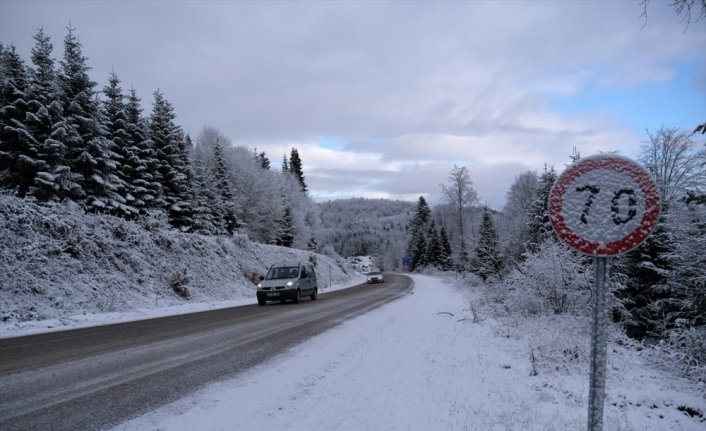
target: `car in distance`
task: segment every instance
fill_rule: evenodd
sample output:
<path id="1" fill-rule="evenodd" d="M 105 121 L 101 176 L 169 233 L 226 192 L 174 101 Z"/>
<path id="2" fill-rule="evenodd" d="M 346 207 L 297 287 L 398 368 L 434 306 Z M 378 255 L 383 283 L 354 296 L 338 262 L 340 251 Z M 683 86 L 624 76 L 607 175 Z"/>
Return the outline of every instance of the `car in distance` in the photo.
<path id="1" fill-rule="evenodd" d="M 311 300 L 316 300 L 318 295 L 318 289 L 315 270 L 311 264 L 306 262 L 285 262 L 272 265 L 269 269 L 266 276 L 262 277 L 257 286 L 257 301 L 260 306 L 264 306 L 269 301 L 279 301 L 283 303 L 290 298 L 294 303 L 299 303 L 302 297 L 308 296 Z"/>
<path id="2" fill-rule="evenodd" d="M 383 273 L 378 271 L 373 271 L 375 272 L 369 272 L 367 275 L 367 282 L 368 284 L 375 283 L 383 283 L 384 281 L 384 277 Z"/>

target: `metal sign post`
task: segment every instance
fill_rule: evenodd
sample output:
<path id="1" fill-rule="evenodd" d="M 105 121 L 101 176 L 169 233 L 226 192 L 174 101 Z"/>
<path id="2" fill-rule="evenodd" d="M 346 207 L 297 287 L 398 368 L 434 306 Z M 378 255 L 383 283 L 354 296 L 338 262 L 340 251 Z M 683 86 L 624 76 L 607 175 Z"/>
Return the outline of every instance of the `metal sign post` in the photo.
<path id="1" fill-rule="evenodd" d="M 591 346 L 591 370 L 589 388 L 588 427 L 589 431 L 602 431 L 603 410 L 605 394 L 605 381 L 607 353 L 606 312 L 606 289 L 608 257 L 595 257 L 596 268 L 595 287 L 593 295 L 593 316 Z"/>
<path id="2" fill-rule="evenodd" d="M 648 172 L 630 159 L 613 155 L 599 155 L 583 159 L 572 165 L 558 178 L 550 192 L 548 204 L 550 221 L 559 238 L 571 247 L 595 258 L 596 270 L 592 313 L 593 317 L 591 345 L 588 423 L 588 431 L 602 431 L 605 390 L 607 349 L 606 312 L 608 257 L 624 253 L 636 247 L 649 236 L 657 222 L 660 210 L 659 196 L 656 183 Z"/>

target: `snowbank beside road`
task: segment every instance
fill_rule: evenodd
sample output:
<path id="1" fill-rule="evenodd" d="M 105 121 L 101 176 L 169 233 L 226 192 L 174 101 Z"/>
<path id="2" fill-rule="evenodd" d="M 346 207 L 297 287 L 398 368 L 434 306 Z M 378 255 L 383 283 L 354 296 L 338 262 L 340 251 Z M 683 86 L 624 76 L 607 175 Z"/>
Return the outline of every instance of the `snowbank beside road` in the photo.
<path id="1" fill-rule="evenodd" d="M 254 281 L 276 262 L 315 259 L 320 291 L 343 285 L 348 286 L 366 281 L 365 277 L 353 271 L 343 261 L 309 251 L 254 243 L 244 236 L 224 237 L 180 233 L 170 228 L 164 219 L 154 217 L 135 222 L 105 215 L 86 215 L 80 208 L 64 205 L 38 206 L 17 198 L 0 195 L 0 322 L 0 338 L 53 329 L 92 325 L 250 303 L 255 301 Z M 188 298 L 178 296 L 176 287 L 188 293 Z"/>
<path id="2" fill-rule="evenodd" d="M 256 429 L 279 430 L 305 429 L 314 431 L 379 430 L 553 430 L 586 429 L 588 386 L 588 322 L 576 321 L 568 315 L 532 320 L 495 320 L 473 304 L 475 292 L 446 284 L 437 278 L 415 275 L 414 293 L 346 323 L 242 375 L 214 385 L 170 405 L 119 426 L 116 430 L 251 430 Z M 609 351 L 605 426 L 607 430 L 703 430 L 704 417 L 690 417 L 680 406 L 706 411 L 703 389 L 653 368 L 638 352 L 611 343 Z"/>

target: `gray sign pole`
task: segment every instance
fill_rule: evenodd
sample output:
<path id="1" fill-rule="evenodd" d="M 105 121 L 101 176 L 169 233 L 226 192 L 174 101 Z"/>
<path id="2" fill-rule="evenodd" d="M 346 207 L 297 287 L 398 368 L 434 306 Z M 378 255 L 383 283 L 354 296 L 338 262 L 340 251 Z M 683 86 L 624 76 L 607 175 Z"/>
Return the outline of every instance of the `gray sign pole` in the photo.
<path id="1" fill-rule="evenodd" d="M 606 317 L 606 286 L 608 257 L 595 257 L 596 275 L 593 302 L 593 316 L 591 346 L 591 360 L 588 419 L 588 431 L 601 431 L 603 427 L 603 412 L 605 392 L 607 345 Z"/>

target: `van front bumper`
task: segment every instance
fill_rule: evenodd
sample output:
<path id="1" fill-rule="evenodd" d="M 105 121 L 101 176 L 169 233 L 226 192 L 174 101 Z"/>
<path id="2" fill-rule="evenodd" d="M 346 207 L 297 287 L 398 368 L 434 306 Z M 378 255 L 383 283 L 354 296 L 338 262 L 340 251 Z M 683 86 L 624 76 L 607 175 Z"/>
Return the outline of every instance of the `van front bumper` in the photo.
<path id="1" fill-rule="evenodd" d="M 257 297 L 258 301 L 277 301 L 291 299 L 296 299 L 297 289 L 295 288 L 285 288 L 281 289 L 272 289 L 270 290 L 258 289 L 257 293 Z"/>

